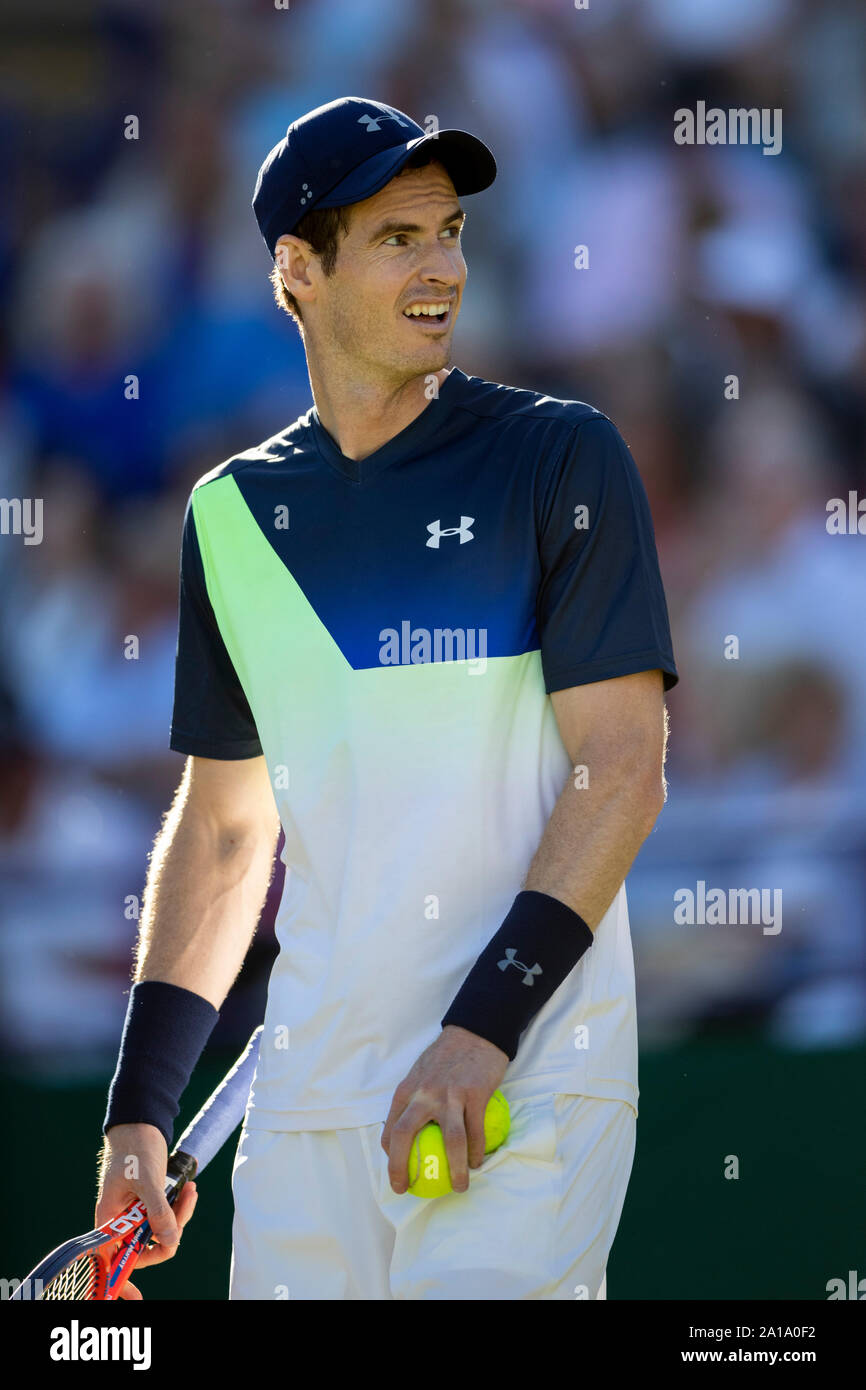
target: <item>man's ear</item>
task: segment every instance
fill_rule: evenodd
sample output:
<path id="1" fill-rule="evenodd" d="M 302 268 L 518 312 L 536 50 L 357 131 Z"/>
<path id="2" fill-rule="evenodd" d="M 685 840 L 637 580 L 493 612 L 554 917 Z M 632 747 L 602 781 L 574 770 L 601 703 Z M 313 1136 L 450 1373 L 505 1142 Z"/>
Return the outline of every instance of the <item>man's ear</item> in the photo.
<path id="1" fill-rule="evenodd" d="M 279 238 L 275 248 L 275 262 L 287 290 L 299 303 L 308 302 L 314 297 L 315 291 L 309 272 L 310 263 L 314 255 L 309 243 L 291 234 L 285 234 Z"/>

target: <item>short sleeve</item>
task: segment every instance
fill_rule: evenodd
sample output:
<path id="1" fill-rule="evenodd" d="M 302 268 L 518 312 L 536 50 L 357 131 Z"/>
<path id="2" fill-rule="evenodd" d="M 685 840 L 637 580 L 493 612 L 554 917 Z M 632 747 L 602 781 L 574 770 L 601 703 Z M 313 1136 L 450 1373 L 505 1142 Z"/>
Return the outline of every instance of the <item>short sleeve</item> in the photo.
<path id="1" fill-rule="evenodd" d="M 667 691 L 677 683 L 668 616 L 648 500 L 634 461 L 617 428 L 603 414 L 577 425 L 560 457 L 541 482 L 537 522 L 542 576 L 538 592 L 536 615 L 546 691 L 552 691 L 659 668 Z"/>
<path id="2" fill-rule="evenodd" d="M 174 701 L 169 746 L 178 752 L 217 759 L 234 760 L 260 756 L 262 750 L 254 720 L 246 697 L 221 635 L 208 597 L 191 498 L 184 519 L 180 566 L 178 639 L 176 655 Z"/>

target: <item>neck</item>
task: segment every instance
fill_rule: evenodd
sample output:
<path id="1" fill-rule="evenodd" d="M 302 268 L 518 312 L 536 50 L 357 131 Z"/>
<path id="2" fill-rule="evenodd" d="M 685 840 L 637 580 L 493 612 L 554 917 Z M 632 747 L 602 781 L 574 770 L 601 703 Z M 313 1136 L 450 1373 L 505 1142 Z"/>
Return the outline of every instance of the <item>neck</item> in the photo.
<path id="1" fill-rule="evenodd" d="M 318 417 L 345 457 L 357 461 L 362 460 L 380 448 L 409 425 L 427 406 L 431 397 L 429 387 L 432 377 L 441 385 L 449 374 L 448 368 L 414 377 L 396 384 L 387 384 L 359 379 L 342 380 L 339 373 L 325 373 L 309 354 L 308 368 L 313 397 Z"/>

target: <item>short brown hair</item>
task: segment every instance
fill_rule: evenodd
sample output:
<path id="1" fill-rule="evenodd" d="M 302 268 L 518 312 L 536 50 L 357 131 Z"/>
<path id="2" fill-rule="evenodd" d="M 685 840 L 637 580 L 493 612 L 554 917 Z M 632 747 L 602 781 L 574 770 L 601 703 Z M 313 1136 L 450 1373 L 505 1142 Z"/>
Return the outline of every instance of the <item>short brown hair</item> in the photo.
<path id="1" fill-rule="evenodd" d="M 294 228 L 292 234 L 309 243 L 314 253 L 320 257 L 322 271 L 326 277 L 332 275 L 336 262 L 340 239 L 348 232 L 352 205 L 339 207 L 312 209 L 305 214 Z M 294 296 L 289 293 L 281 276 L 279 267 L 275 260 L 270 276 L 276 302 L 302 327 L 302 319 L 300 307 Z M 424 145 L 416 151 L 397 176 L 403 173 L 406 169 L 425 166 L 437 159 L 435 149 L 430 145 Z"/>

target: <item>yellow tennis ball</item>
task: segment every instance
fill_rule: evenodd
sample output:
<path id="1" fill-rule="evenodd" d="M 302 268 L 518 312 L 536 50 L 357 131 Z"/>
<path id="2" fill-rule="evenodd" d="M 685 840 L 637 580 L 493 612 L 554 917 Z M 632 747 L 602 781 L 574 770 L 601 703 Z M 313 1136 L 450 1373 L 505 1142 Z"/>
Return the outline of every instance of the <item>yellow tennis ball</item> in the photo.
<path id="1" fill-rule="evenodd" d="M 452 1192 L 452 1187 L 442 1131 L 438 1123 L 430 1122 L 421 1129 L 415 1137 L 409 1156 L 409 1190 L 413 1195 L 424 1198 L 434 1198 Z M 500 1147 L 507 1137 L 510 1124 L 510 1114 L 508 1104 L 502 1092 L 498 1090 L 490 1098 L 486 1107 L 484 1124 L 485 1152 L 489 1153 Z"/>
<path id="2" fill-rule="evenodd" d="M 484 1125 L 485 1141 L 485 1153 L 489 1153 L 499 1148 L 508 1136 L 510 1125 L 510 1113 L 508 1103 L 501 1091 L 496 1090 L 490 1098 L 486 1108 Z"/>

